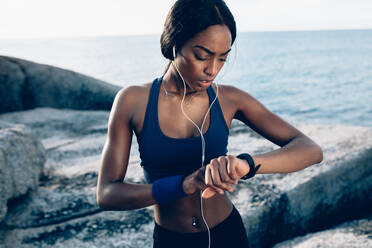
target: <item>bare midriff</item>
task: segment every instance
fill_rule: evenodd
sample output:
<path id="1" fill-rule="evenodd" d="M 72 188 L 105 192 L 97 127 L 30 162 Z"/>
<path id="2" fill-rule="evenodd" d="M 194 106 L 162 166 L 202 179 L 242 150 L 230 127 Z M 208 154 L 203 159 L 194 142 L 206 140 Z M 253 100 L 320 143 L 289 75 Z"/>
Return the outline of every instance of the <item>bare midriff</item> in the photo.
<path id="1" fill-rule="evenodd" d="M 189 233 L 206 231 L 207 229 L 202 216 L 200 205 L 201 200 L 199 191 L 195 192 L 195 193 L 183 198 L 177 200 L 169 204 L 157 205 L 154 206 L 154 214 L 156 223 L 165 228 L 176 232 Z M 232 204 L 226 193 L 222 195 L 216 193 L 214 196 L 208 199 L 203 199 L 203 211 L 205 219 L 210 229 L 220 223 L 228 217 L 232 210 Z"/>

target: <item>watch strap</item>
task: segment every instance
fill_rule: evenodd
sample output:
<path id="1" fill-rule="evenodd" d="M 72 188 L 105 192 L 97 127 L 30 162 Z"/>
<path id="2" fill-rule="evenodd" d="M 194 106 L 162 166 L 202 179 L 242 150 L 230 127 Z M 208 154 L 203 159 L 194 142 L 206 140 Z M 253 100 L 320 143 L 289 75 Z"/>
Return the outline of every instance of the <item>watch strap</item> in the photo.
<path id="1" fill-rule="evenodd" d="M 252 157 L 252 156 L 247 153 L 242 153 L 237 156 L 237 158 L 246 160 L 248 163 L 250 169 L 248 173 L 241 178 L 241 179 L 246 180 L 250 178 L 254 177 L 258 169 L 260 168 L 261 164 L 258 164 L 256 167 L 254 161 Z"/>

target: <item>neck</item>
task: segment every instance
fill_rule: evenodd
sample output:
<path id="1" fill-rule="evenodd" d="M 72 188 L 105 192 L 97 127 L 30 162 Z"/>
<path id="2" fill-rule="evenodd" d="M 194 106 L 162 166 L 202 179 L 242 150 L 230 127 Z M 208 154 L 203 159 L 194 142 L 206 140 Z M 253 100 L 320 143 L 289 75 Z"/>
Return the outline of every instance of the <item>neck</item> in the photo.
<path id="1" fill-rule="evenodd" d="M 173 65 L 170 65 L 169 69 L 167 71 L 164 75 L 163 78 L 163 82 L 162 84 L 165 89 L 168 93 L 174 94 L 182 96 L 184 93 L 184 83 L 182 79 Z M 186 90 L 186 95 L 194 94 L 198 92 L 194 89 L 190 87 L 188 83 L 185 80 Z"/>

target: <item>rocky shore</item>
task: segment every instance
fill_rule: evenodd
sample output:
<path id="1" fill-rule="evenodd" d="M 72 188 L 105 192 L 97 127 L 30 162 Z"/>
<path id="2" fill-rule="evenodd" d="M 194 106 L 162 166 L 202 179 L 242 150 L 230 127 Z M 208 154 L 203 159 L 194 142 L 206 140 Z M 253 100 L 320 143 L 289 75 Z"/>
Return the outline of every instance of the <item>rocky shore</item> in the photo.
<path id="1" fill-rule="evenodd" d="M 27 65 L 30 71 L 39 71 L 39 76 L 51 71 L 57 79 L 59 72 L 86 77 L 56 68 L 11 58 L 16 63 L 8 62 L 6 57 L 0 57 L 0 105 L 3 113 L 0 117 L 0 247 L 152 247 L 153 212 L 152 207 L 129 211 L 103 211 L 97 207 L 95 195 L 100 154 L 106 138 L 109 107 L 99 108 L 95 106 L 103 106 L 99 101 L 89 106 L 89 100 L 81 99 L 75 103 L 72 96 L 70 106 L 54 105 L 46 102 L 32 106 L 20 105 L 12 110 L 12 101 L 23 94 L 15 93 L 4 94 L 4 89 L 10 91 L 9 78 L 14 77 L 14 70 L 10 70 L 9 63 Z M 322 146 L 324 153 L 323 162 L 300 171 L 288 174 L 260 174 L 248 181 L 241 181 L 230 195 L 233 202 L 242 215 L 249 239 L 252 247 L 372 247 L 372 197 L 370 193 L 372 188 L 372 128 L 345 126 L 330 126 L 299 123 L 292 123 L 300 130 L 311 137 Z M 255 154 L 269 151 L 278 148 L 239 122 L 233 122 L 229 139 L 229 154 L 248 152 Z M 127 173 L 125 181 L 144 183 L 143 175 L 139 162 L 138 146 L 134 136 Z M 90 84 L 86 83 L 86 95 L 95 94 L 94 99 L 112 99 L 117 89 L 111 86 L 101 92 L 90 89 Z M 20 70 L 30 82 L 46 79 L 28 75 L 26 70 Z M 35 100 L 42 96 L 33 92 Z M 82 102 L 86 102 L 85 107 L 79 108 Z M 76 87 L 70 91 L 78 94 Z"/>

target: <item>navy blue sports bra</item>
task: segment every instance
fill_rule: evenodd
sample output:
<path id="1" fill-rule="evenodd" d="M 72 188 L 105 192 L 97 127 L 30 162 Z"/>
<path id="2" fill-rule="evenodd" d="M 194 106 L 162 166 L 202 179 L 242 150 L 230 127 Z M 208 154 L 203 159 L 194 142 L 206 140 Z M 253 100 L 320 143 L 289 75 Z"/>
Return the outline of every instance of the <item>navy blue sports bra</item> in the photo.
<path id="1" fill-rule="evenodd" d="M 166 136 L 160 129 L 158 118 L 158 98 L 160 86 L 162 81 L 162 77 L 154 80 L 151 87 L 143 127 L 141 132 L 137 137 L 141 162 L 143 168 L 146 181 L 151 183 L 160 178 L 181 174 L 190 174 L 201 167 L 202 149 L 201 140 L 200 136 L 187 138 L 174 138 Z M 222 155 L 226 155 L 227 150 L 229 130 L 224 118 L 218 99 L 214 103 L 210 111 L 210 124 L 208 129 L 204 135 L 205 141 L 205 160 L 204 165 L 208 164 L 211 159 L 216 158 Z M 216 96 L 212 86 L 207 88 L 208 97 L 210 105 Z"/>

